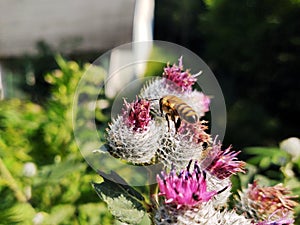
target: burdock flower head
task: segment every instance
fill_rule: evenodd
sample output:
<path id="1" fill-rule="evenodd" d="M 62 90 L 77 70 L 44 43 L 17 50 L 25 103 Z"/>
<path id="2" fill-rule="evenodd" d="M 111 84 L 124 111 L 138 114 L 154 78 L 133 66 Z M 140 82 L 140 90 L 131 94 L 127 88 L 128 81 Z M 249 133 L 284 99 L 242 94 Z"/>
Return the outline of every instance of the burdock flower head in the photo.
<path id="1" fill-rule="evenodd" d="M 192 89 L 192 87 L 197 80 L 197 78 L 196 78 L 200 73 L 193 75 L 191 74 L 189 70 L 184 70 L 183 67 L 182 61 L 182 57 L 180 57 L 179 60 L 179 65 L 173 64 L 173 66 L 170 66 L 168 62 L 167 67 L 164 68 L 163 77 L 164 77 L 173 82 L 179 87 L 181 88 L 181 91 L 191 91 Z"/>
<path id="2" fill-rule="evenodd" d="M 208 172 L 206 177 L 208 177 L 207 182 L 209 190 L 216 189 L 221 189 L 225 188 L 227 189 L 215 197 L 215 201 L 213 203 L 215 207 L 221 207 L 227 204 L 229 196 L 231 195 L 231 183 L 230 176 L 239 172 L 244 172 L 245 163 L 241 161 L 238 161 L 236 157 L 240 152 L 231 151 L 231 147 L 224 150 L 221 149 L 221 144 L 215 144 L 216 140 L 212 145 L 204 149 L 202 156 L 202 160 L 200 164 L 202 169 Z"/>
<path id="3" fill-rule="evenodd" d="M 125 100 L 122 115 L 120 115 L 114 120 L 112 122 L 107 130 L 108 137 L 107 138 L 109 146 L 110 146 L 109 151 L 112 155 L 125 160 L 132 163 L 139 164 L 146 163 L 150 163 L 153 158 L 158 147 L 158 139 L 160 135 L 161 128 L 155 125 L 155 121 L 151 120 L 150 111 L 150 104 L 147 100 L 137 98 L 133 103 L 129 103 Z"/>
<path id="4" fill-rule="evenodd" d="M 182 170 L 178 175 L 176 172 L 174 167 L 169 174 L 162 172 L 160 176 L 158 174 L 157 179 L 160 191 L 159 195 L 165 197 L 165 204 L 175 204 L 179 208 L 185 206 L 193 206 L 198 205 L 202 203 L 208 202 L 212 197 L 219 193 L 216 191 L 207 191 L 206 176 L 204 172 L 200 170 L 200 168 L 196 161 L 194 164 L 194 168 L 192 172 L 188 171 L 190 170 L 191 160 L 186 169 Z"/>
<path id="5" fill-rule="evenodd" d="M 221 149 L 221 145 L 220 143 L 218 144 L 213 144 L 206 157 L 202 162 L 201 164 L 203 168 L 204 168 L 208 171 L 213 175 L 220 179 L 224 179 L 229 177 L 233 174 L 237 174 L 239 172 L 245 172 L 244 168 L 245 164 L 245 162 L 241 161 L 238 160 L 236 156 L 241 152 L 239 151 L 236 152 L 231 150 L 231 146 L 224 150 Z"/>
<path id="6" fill-rule="evenodd" d="M 188 93 L 185 98 L 185 101 L 189 103 L 197 113 L 199 117 L 201 117 L 205 115 L 205 113 L 209 111 L 209 109 L 211 101 L 211 97 L 208 96 L 196 90 L 193 91 Z"/>
<path id="7" fill-rule="evenodd" d="M 140 97 L 145 98 L 160 98 L 166 95 L 175 95 L 179 97 L 189 97 L 186 95 L 190 95 L 196 102 L 197 107 L 201 107 L 201 111 L 205 111 L 204 107 L 209 105 L 209 98 L 198 91 L 192 91 L 192 86 L 197 82 L 197 76 L 201 74 L 201 71 L 197 74 L 191 74 L 189 70 L 184 70 L 182 60 L 182 56 L 179 60 L 179 65 L 174 64 L 170 67 L 169 62 L 165 68 L 164 66 L 164 71 L 161 78 L 154 79 L 149 81 L 143 88 L 140 93 Z M 197 92 L 198 99 L 193 97 L 194 93 L 192 92 Z M 200 95 L 198 93 L 201 93 Z"/>
<path id="8" fill-rule="evenodd" d="M 144 131 L 148 129 L 149 127 L 149 122 L 151 121 L 150 112 L 150 105 L 149 101 L 143 99 L 139 99 L 137 98 L 135 102 L 129 103 L 128 104 L 126 100 L 124 100 L 125 109 L 123 109 L 123 118 L 126 125 L 131 128 L 135 131 Z"/>
<path id="9" fill-rule="evenodd" d="M 193 124 L 182 121 L 181 124 L 180 128 L 178 130 L 179 133 L 192 141 L 197 144 L 201 144 L 201 145 L 205 143 L 207 145 L 211 144 L 211 137 L 207 132 L 206 134 L 206 130 L 208 130 L 208 126 L 206 125 L 207 121 L 198 121 L 197 123 Z"/>
<path id="10" fill-rule="evenodd" d="M 201 208 L 182 208 L 178 209 L 173 207 L 170 205 L 161 205 L 157 211 L 155 217 L 155 224 L 160 225 L 254 225 L 251 220 L 247 219 L 242 215 L 238 215 L 234 210 L 228 210 L 226 209 L 222 211 L 218 210 L 209 202 L 203 204 Z"/>
<path id="11" fill-rule="evenodd" d="M 255 225 L 292 225 L 294 223 L 294 219 L 285 217 L 286 216 L 281 216 L 283 217 L 275 220 L 272 220 L 272 214 L 269 219 L 265 221 L 259 222 Z"/>
<path id="12" fill-rule="evenodd" d="M 191 164 L 191 160 L 186 169 L 177 174 L 174 168 L 167 174 L 163 172 L 157 179 L 160 192 L 159 191 L 159 196 L 163 196 L 165 200 L 159 207 L 156 212 L 155 217 L 156 224 L 184 225 L 189 224 L 193 225 L 202 224 L 231 225 L 252 225 L 251 220 L 246 219 L 244 216 L 237 214 L 234 210 L 230 211 L 226 210 L 220 211 L 215 207 L 220 205 L 214 203 L 216 197 L 227 189 L 228 186 L 218 190 L 219 186 L 214 186 L 216 189 L 212 189 L 207 182 L 206 173 L 200 169 L 200 167 L 197 162 L 194 163 L 194 167 L 192 171 L 190 171 Z"/>
<path id="13" fill-rule="evenodd" d="M 257 222 L 263 222 L 264 220 L 269 220 L 270 217 L 272 217 L 272 221 L 287 221 L 293 217 L 293 212 L 294 208 L 297 204 L 293 199 L 298 196 L 289 196 L 290 191 L 281 184 L 271 187 L 260 187 L 256 180 L 253 184 L 249 184 L 248 189 L 244 190 L 240 195 L 241 200 L 238 206 L 241 210 L 248 213 L 248 217 L 255 220 Z M 267 221 L 264 222 L 268 224 Z"/>

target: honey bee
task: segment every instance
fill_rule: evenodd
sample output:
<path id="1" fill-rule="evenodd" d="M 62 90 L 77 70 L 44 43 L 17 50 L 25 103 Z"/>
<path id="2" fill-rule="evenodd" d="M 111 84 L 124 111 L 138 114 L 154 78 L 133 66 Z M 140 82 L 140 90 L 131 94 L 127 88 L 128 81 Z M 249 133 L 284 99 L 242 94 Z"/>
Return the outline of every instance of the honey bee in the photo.
<path id="1" fill-rule="evenodd" d="M 194 109 L 181 99 L 175 96 L 171 95 L 168 95 L 163 97 L 159 100 L 159 104 L 161 115 L 165 114 L 166 119 L 168 123 L 168 127 L 170 131 L 170 119 L 174 122 L 175 126 L 175 132 L 177 133 L 182 121 L 183 120 L 189 123 L 193 124 L 197 122 L 198 122 L 198 116 Z"/>

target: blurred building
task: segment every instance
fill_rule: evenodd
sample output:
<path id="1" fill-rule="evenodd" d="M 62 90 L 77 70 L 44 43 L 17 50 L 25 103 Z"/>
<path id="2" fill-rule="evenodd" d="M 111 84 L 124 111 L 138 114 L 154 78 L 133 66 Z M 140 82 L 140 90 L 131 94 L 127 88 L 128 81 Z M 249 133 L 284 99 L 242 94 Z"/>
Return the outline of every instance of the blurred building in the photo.
<path id="1" fill-rule="evenodd" d="M 50 1 L 42 0 L 2 0 L 0 3 L 0 60 L 14 57 L 18 57 L 27 54 L 36 54 L 36 43 L 42 41 L 58 52 L 66 54 L 79 53 L 85 53 L 91 51 L 101 53 L 122 44 L 134 41 L 139 41 L 152 40 L 152 25 L 154 5 L 154 0 L 112 0 L 108 1 L 102 0 L 67 0 L 63 1 L 55 0 Z M 0 74 L 1 79 L 0 84 L 1 93 L 3 93 L 2 83 L 5 83 L 5 68 L 2 66 Z M 113 67 L 117 66 L 117 61 L 118 56 L 114 55 L 116 62 L 112 61 Z"/>

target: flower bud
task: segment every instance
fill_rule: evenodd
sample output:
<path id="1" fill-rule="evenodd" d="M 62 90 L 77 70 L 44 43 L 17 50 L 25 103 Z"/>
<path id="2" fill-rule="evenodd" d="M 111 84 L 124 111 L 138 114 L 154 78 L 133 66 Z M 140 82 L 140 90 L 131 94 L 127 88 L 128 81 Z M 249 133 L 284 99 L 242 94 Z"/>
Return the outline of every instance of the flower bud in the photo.
<path id="1" fill-rule="evenodd" d="M 280 148 L 288 153 L 292 156 L 293 160 L 295 160 L 299 159 L 300 155 L 300 139 L 295 137 L 291 137 L 291 138 L 286 139 L 281 142 L 280 144 Z"/>

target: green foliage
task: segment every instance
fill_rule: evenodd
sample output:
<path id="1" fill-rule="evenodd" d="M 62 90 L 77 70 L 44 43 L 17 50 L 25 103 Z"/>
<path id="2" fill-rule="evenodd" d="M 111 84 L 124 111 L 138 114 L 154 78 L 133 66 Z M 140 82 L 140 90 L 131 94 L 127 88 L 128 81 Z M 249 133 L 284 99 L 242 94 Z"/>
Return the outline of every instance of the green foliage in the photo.
<path id="1" fill-rule="evenodd" d="M 31 223 L 31 219 L 34 217 L 35 213 L 34 209 L 32 207 L 29 203 L 17 203 L 12 206 L 12 207 L 7 208 L 3 208 L 1 209 L 0 222 L 1 220 L 0 224 L 5 224 L 9 225 L 16 224 L 26 224 L 30 225 Z"/>
<path id="2" fill-rule="evenodd" d="M 112 224 L 112 218 L 106 215 L 107 214 L 107 210 L 106 205 L 97 203 L 89 203 L 85 204 L 81 204 L 78 208 L 78 218 L 79 224 L 84 225 L 98 225 L 99 223 L 99 221 L 101 221 L 101 224 Z M 100 217 L 100 220 L 99 220 L 98 216 L 94 216 L 97 215 L 101 216 Z"/>
<path id="3" fill-rule="evenodd" d="M 142 220 L 145 214 L 145 210 L 143 206 L 142 201 L 144 200 L 142 196 L 136 191 L 132 188 L 128 186 L 119 184 L 104 178 L 104 182 L 99 184 L 94 182 L 93 186 L 100 198 L 105 202 L 106 202 L 111 213 L 119 220 L 126 223 L 133 224 L 139 224 Z"/>
<path id="4" fill-rule="evenodd" d="M 81 67 L 75 62 L 67 62 L 61 56 L 56 56 L 56 61 L 59 66 L 58 70 L 45 74 L 45 81 L 51 86 L 51 94 L 48 100 L 39 105 L 28 101 L 13 99 L 0 102 L 0 190 L 1 206 L 0 224 L 113 224 L 113 218 L 107 211 L 103 203 L 99 202 L 97 195 L 90 186 L 91 180 L 99 180 L 96 174 L 88 167 L 76 145 L 72 132 L 72 106 L 77 84 L 88 66 Z"/>
<path id="5" fill-rule="evenodd" d="M 292 157 L 288 153 L 277 147 L 249 147 L 244 149 L 244 153 L 249 157 L 247 161 L 249 168 L 254 166 L 256 172 L 252 173 L 247 173 L 247 175 L 243 175 L 244 177 L 247 176 L 248 180 L 253 180 L 258 179 L 262 180 L 267 184 L 273 185 L 277 183 L 283 183 L 291 189 L 292 189 L 294 193 L 300 196 L 300 191 L 299 187 L 300 183 L 300 180 L 298 176 L 298 171 L 299 159 L 296 161 L 292 161 Z"/>

